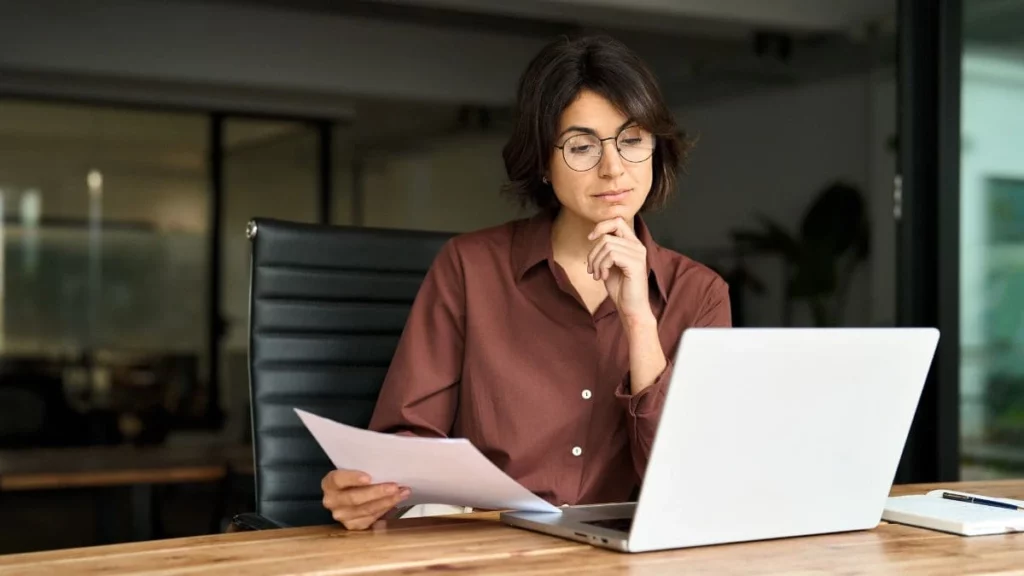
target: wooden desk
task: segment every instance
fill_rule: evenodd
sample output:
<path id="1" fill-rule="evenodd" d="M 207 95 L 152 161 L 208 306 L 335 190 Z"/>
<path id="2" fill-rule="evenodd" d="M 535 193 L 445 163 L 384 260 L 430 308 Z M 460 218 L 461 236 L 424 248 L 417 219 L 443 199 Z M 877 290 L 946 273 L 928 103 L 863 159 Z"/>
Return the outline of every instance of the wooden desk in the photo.
<path id="1" fill-rule="evenodd" d="M 28 450 L 0 450 L 0 491 L 33 490 L 191 482 L 210 482 L 223 479 L 227 472 L 227 449 L 217 445 L 185 446 L 160 446 L 151 447 L 107 446 Z"/>
<path id="2" fill-rule="evenodd" d="M 1021 573 L 1024 569 L 1024 534 L 965 538 L 921 529 L 885 523 L 868 531 L 628 555 L 500 525 L 495 514 L 476 514 L 454 517 L 399 520 L 378 531 L 348 532 L 336 526 L 238 533 L 0 557 L 0 574 L 119 573 L 152 575 L 185 572 L 208 574 L 280 574 L 433 573 L 451 570 L 462 573 L 517 574 L 579 574 L 780 573 L 883 573 L 918 574 Z M 1024 498 L 1024 480 L 1003 482 L 965 483 L 945 486 L 985 494 Z M 896 487 L 892 494 L 921 493 L 936 486 L 921 485 Z"/>
<path id="3" fill-rule="evenodd" d="M 212 483 L 226 480 L 232 459 L 242 461 L 246 450 L 251 454 L 251 448 L 225 445 L 211 442 L 192 445 L 120 446 L 100 446 L 0 451 L 0 496 L 6 492 L 40 490 L 78 489 L 82 488 L 103 489 L 109 488 L 130 490 L 133 534 L 134 540 L 149 540 L 161 534 L 154 485 L 185 483 Z M 96 529 L 101 541 L 110 542 L 118 524 L 126 524 L 126 519 L 113 516 L 105 500 L 100 506 Z M 211 519 L 211 527 L 220 525 L 219 511 L 215 510 Z"/>

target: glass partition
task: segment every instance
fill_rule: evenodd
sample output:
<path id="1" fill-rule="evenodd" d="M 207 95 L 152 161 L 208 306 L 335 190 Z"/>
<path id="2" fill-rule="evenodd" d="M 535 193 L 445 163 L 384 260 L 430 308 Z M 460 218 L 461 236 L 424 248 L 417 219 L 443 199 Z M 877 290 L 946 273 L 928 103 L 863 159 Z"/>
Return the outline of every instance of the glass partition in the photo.
<path id="1" fill-rule="evenodd" d="M 187 420 L 204 410 L 207 367 L 207 296 L 209 220 L 208 125 L 207 115 L 3 99 L 0 110 L 0 344 L 0 445 L 19 446 L 112 442 L 162 436 L 175 419 Z"/>
<path id="2" fill-rule="evenodd" d="M 1024 25 L 1024 4 L 1017 2 L 995 2 L 984 0 L 964 0 L 961 103 L 960 226 L 960 325 L 961 466 L 964 479 L 1020 476 L 1024 469 Z"/>

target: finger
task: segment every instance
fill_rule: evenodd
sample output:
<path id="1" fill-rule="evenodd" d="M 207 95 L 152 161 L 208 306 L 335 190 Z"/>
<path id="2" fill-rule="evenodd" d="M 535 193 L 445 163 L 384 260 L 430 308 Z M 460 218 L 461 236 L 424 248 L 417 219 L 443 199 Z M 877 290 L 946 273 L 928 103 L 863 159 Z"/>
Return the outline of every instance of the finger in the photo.
<path id="1" fill-rule="evenodd" d="M 367 527 L 401 502 L 408 498 L 411 493 L 407 488 L 394 496 L 383 498 L 353 507 L 344 507 L 334 510 L 332 514 L 335 519 L 350 528 L 354 525 L 362 525 L 364 521 Z"/>
<path id="2" fill-rule="evenodd" d="M 373 517 L 368 516 L 360 518 L 354 519 L 343 522 L 343 524 L 348 530 L 360 531 L 358 530 L 366 530 L 374 526 L 380 521 L 380 517 Z"/>
<path id="3" fill-rule="evenodd" d="M 323 500 L 323 506 L 328 509 L 333 510 L 339 508 L 356 506 L 376 498 L 380 491 L 379 486 L 376 485 L 365 488 L 357 487 L 343 489 L 331 488 L 324 491 Z"/>
<path id="4" fill-rule="evenodd" d="M 624 246 L 612 243 L 606 243 L 594 258 L 593 269 L 591 273 L 597 281 L 607 279 L 608 275 L 607 273 L 602 274 L 602 270 L 608 272 L 612 265 L 616 265 L 624 269 L 628 268 L 638 270 L 645 265 L 646 261 L 645 253 L 641 250 L 637 250 L 629 246 Z M 611 261 L 608 260 L 610 254 L 612 257 Z"/>
<path id="5" fill-rule="evenodd" d="M 383 483 L 365 487 L 350 488 L 337 493 L 337 500 L 340 505 L 356 507 L 397 495 L 401 489 L 397 484 L 391 483 Z"/>
<path id="6" fill-rule="evenodd" d="M 350 470 L 340 469 L 329 472 L 322 480 L 321 487 L 325 492 L 332 489 L 343 489 L 355 486 L 365 485 L 369 485 L 371 481 L 370 476 L 363 472 L 355 470 Z"/>
<path id="7" fill-rule="evenodd" d="M 614 252 L 610 252 L 603 256 L 598 265 L 598 279 L 601 281 L 605 281 L 609 279 L 611 275 L 612 268 L 617 266 L 616 259 L 616 255 Z"/>
<path id="8" fill-rule="evenodd" d="M 364 518 L 348 520 L 342 522 L 346 529 L 354 531 L 359 531 L 368 529 L 373 523 L 376 520 L 365 516 Z"/>
<path id="9" fill-rule="evenodd" d="M 613 234 L 622 237 L 624 233 L 620 230 L 620 226 L 628 229 L 623 218 L 618 217 L 606 220 L 597 223 L 588 236 L 588 239 L 593 240 L 604 234 Z"/>
<path id="10" fill-rule="evenodd" d="M 612 234 L 619 237 L 636 239 L 636 235 L 632 229 L 622 217 L 617 217 L 612 219 L 602 221 L 597 224 L 588 236 L 588 239 L 593 240 L 604 234 Z"/>
<path id="11" fill-rule="evenodd" d="M 640 269 L 640 261 L 632 256 L 616 250 L 611 250 L 602 256 L 597 265 L 597 270 L 599 275 L 598 279 L 604 281 L 609 280 L 613 268 L 617 268 L 627 277 L 634 277 L 636 272 Z"/>
<path id="12" fill-rule="evenodd" d="M 369 502 L 354 509 L 354 517 L 368 516 L 378 518 L 401 502 L 405 500 L 412 494 L 408 488 L 404 488 L 395 495 Z"/>
<path id="13" fill-rule="evenodd" d="M 588 255 L 587 263 L 588 267 L 588 273 L 593 274 L 594 272 L 593 265 L 597 260 L 602 251 L 609 245 L 617 246 L 625 250 L 636 253 L 638 255 L 645 254 L 645 249 L 642 244 L 637 241 L 618 237 L 606 234 L 600 237 L 593 247 Z"/>
<path id="14" fill-rule="evenodd" d="M 331 514 L 334 519 L 347 527 L 352 528 L 354 521 L 367 515 L 358 508 L 360 507 L 348 506 L 339 506 L 331 509 Z"/>
<path id="15" fill-rule="evenodd" d="M 610 244 L 605 244 L 594 256 L 594 262 L 592 265 L 594 270 L 591 273 L 595 280 L 604 280 L 604 270 L 603 268 L 605 260 L 607 260 L 608 256 L 614 249 Z"/>
<path id="16" fill-rule="evenodd" d="M 604 235 L 600 237 L 591 249 L 587 257 L 587 272 L 596 277 L 596 269 L 595 265 L 597 260 L 604 250 L 608 243 L 607 240 L 611 237 L 608 235 Z"/>

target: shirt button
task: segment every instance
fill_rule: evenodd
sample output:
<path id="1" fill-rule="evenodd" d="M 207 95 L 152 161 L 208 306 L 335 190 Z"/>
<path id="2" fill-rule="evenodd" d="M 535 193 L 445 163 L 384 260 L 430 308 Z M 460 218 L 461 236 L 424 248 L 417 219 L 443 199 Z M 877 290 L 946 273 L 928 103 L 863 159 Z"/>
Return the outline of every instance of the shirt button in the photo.
<path id="1" fill-rule="evenodd" d="M 590 399 L 592 396 L 591 390 L 586 389 L 582 391 L 582 398 L 585 399 Z"/>
<path id="2" fill-rule="evenodd" d="M 582 449 L 578 446 L 572 448 L 572 454 L 577 457 L 581 455 L 582 453 Z"/>

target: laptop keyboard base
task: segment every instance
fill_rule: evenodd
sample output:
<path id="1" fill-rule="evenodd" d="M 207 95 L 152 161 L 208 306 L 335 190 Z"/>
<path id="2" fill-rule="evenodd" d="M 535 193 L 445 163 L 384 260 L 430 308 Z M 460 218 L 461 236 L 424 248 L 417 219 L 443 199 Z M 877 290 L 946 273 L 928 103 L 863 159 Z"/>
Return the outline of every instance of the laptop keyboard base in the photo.
<path id="1" fill-rule="evenodd" d="M 634 518 L 630 517 L 628 518 L 614 518 L 582 522 L 585 524 L 596 526 L 625 533 L 629 533 Z"/>

